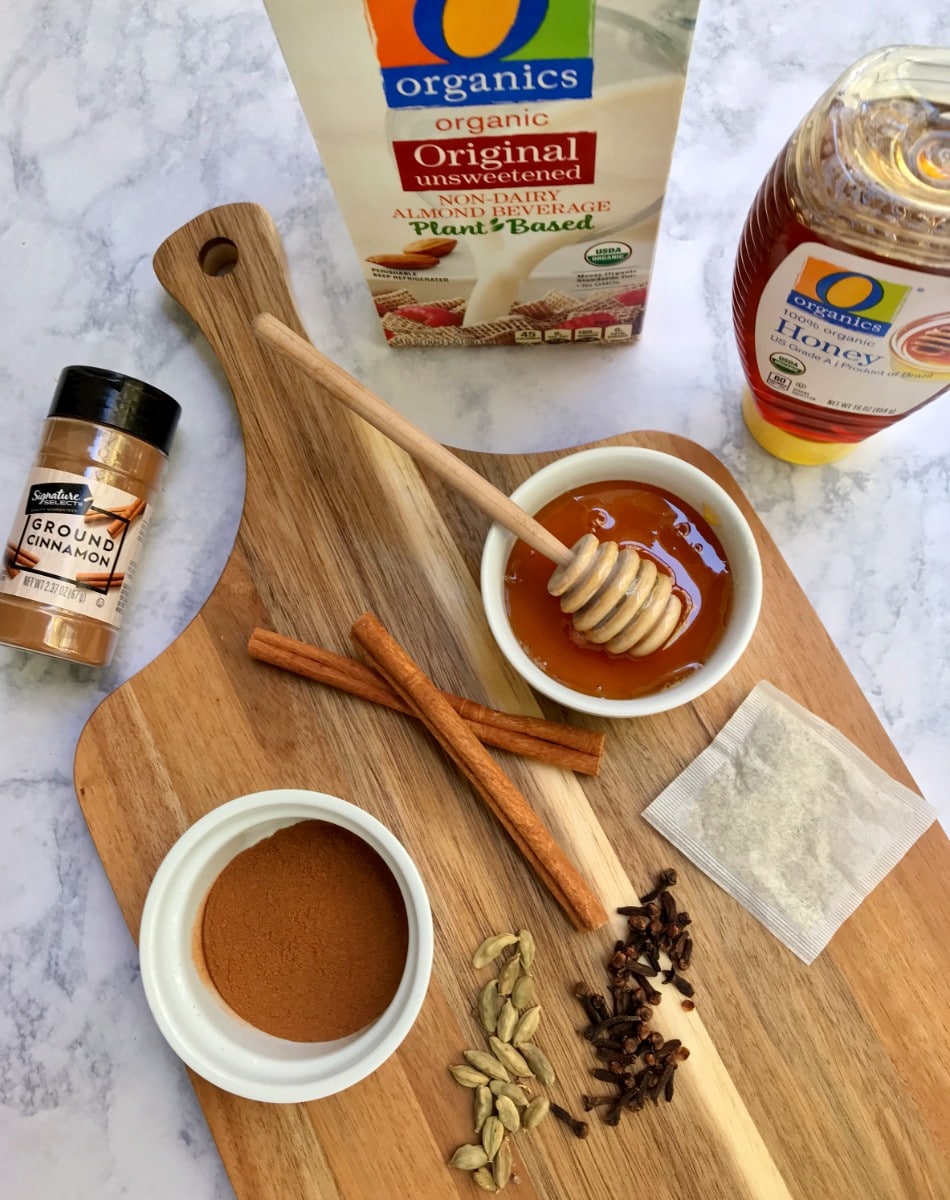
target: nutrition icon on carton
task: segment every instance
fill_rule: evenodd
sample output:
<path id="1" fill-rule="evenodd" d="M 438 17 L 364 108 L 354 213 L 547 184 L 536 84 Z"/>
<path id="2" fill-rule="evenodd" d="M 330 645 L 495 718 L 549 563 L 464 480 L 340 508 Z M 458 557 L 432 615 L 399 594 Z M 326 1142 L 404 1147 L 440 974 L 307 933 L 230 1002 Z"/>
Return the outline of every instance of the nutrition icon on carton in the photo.
<path id="1" fill-rule="evenodd" d="M 265 1 L 366 276 L 386 338 L 393 345 L 533 345 L 571 342 L 630 343 L 641 330 L 660 210 L 673 146 L 698 0 L 611 0 L 508 0 L 491 6 L 467 0 L 356 0 L 301 6 L 294 0 Z"/>

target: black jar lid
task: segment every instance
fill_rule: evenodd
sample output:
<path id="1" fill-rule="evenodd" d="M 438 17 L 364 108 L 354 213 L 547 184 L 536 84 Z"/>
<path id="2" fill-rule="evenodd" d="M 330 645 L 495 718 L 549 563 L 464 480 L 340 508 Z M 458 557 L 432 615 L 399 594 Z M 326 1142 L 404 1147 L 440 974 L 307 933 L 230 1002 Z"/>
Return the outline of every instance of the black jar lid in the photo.
<path id="1" fill-rule="evenodd" d="M 167 456 L 181 412 L 179 404 L 164 392 L 147 383 L 116 372 L 96 367 L 73 365 L 62 369 L 48 416 L 72 418 L 103 424 L 123 431 L 152 445 Z"/>

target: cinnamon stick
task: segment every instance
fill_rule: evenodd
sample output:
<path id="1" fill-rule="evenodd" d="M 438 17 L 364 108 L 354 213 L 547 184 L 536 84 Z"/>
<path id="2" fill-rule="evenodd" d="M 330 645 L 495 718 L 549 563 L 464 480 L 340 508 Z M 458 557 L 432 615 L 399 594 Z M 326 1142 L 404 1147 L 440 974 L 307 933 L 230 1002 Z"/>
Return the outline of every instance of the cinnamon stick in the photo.
<path id="1" fill-rule="evenodd" d="M 524 715 L 505 713 L 448 693 L 442 694 L 466 722 L 481 742 L 565 769 L 596 776 L 599 772 L 604 739 L 603 735 L 561 723 Z M 376 671 L 361 662 L 257 627 L 252 631 L 247 646 L 248 653 L 256 659 L 339 689 L 361 698 L 409 715 L 414 715 L 408 706 Z"/>
<path id="2" fill-rule="evenodd" d="M 605 910 L 519 790 L 495 762 L 446 699 L 372 614 L 362 615 L 352 627 L 352 636 L 393 688 L 412 709 L 478 791 L 536 873 L 579 930 L 596 930 L 609 920 Z"/>

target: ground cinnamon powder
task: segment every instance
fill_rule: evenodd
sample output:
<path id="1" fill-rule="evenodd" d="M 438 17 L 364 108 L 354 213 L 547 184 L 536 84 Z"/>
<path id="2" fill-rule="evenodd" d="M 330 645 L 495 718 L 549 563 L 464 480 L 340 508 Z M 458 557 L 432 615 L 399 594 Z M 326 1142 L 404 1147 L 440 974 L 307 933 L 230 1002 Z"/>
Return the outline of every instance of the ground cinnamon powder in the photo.
<path id="1" fill-rule="evenodd" d="M 282 829 L 237 855 L 217 877 L 206 898 L 201 927 L 202 954 L 208 974 L 219 994 L 236 1013 L 263 1031 L 292 1041 L 326 1041 L 355 1033 L 376 1019 L 391 1002 L 403 974 L 408 948 L 408 924 L 404 902 L 393 874 L 375 851 L 359 837 L 335 825 L 307 819 Z"/>

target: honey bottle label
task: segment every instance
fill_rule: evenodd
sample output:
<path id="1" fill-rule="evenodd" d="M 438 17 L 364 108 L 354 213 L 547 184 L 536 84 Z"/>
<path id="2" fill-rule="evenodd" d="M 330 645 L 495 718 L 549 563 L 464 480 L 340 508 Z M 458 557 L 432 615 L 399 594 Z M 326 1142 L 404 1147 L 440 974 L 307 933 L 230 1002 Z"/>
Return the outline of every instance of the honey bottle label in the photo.
<path id="1" fill-rule="evenodd" d="M 762 293 L 756 315 L 756 359 L 761 378 L 773 392 L 820 408 L 873 416 L 896 417 L 905 415 L 950 387 L 950 279 L 866 259 L 819 243 L 807 242 L 797 246 L 776 269 Z"/>
<path id="2" fill-rule="evenodd" d="M 117 629 L 121 623 L 128 583 L 135 571 L 137 554 L 149 526 L 150 506 L 141 497 L 86 477 L 54 469 L 35 468 L 30 472 L 4 552 L 4 570 L 0 577 L 0 595 L 15 597 L 86 616 Z"/>

